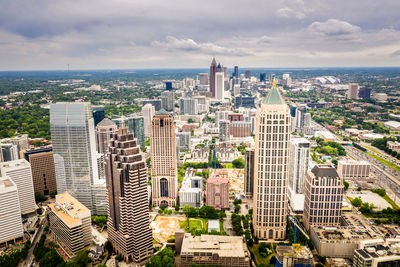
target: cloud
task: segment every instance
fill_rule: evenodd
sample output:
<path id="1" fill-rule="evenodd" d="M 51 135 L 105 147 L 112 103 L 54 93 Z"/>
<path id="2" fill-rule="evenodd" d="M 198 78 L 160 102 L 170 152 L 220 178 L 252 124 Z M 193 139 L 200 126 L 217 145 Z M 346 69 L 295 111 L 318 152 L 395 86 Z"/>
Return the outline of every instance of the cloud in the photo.
<path id="1" fill-rule="evenodd" d="M 278 9 L 276 12 L 277 15 L 286 18 L 292 18 L 294 17 L 298 19 L 303 19 L 305 16 L 304 12 L 296 11 L 288 7 L 283 7 L 285 8 Z"/>
<path id="2" fill-rule="evenodd" d="M 202 43 L 198 43 L 193 40 L 194 39 L 186 38 L 179 39 L 172 36 L 167 36 L 164 41 L 155 41 L 151 42 L 151 46 L 169 50 L 173 50 L 194 51 L 214 55 L 220 55 L 243 56 L 248 56 L 252 54 L 240 49 L 233 48 L 229 48 L 209 42 Z"/>
<path id="3" fill-rule="evenodd" d="M 397 50 L 395 51 L 390 55 L 395 56 L 400 56 L 400 50 Z"/>
<path id="4" fill-rule="evenodd" d="M 348 23 L 348 22 L 336 19 L 329 19 L 324 22 L 314 22 L 308 27 L 308 31 L 315 34 L 325 36 L 336 36 L 351 35 L 360 32 L 361 27 Z"/>

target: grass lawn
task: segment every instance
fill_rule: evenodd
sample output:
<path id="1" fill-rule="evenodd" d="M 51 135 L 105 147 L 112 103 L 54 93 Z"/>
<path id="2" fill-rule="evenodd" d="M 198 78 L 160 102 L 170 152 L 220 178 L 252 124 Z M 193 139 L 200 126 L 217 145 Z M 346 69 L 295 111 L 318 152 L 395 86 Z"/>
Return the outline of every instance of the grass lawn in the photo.
<path id="1" fill-rule="evenodd" d="M 388 161 L 373 154 L 368 152 L 366 152 L 367 154 L 381 162 L 386 165 L 400 172 L 400 167 Z"/>
<path id="2" fill-rule="evenodd" d="M 227 163 L 225 166 L 226 169 L 233 169 L 234 168 L 232 163 Z"/>
<path id="3" fill-rule="evenodd" d="M 189 231 L 194 230 L 200 230 L 204 229 L 207 230 L 208 228 L 208 219 L 200 218 L 189 218 L 189 226 L 187 220 L 181 221 L 179 221 L 180 227 L 184 229 Z"/>
<path id="4" fill-rule="evenodd" d="M 391 205 L 393 209 L 397 210 L 400 209 L 400 207 L 386 194 L 383 198 Z"/>
<path id="5" fill-rule="evenodd" d="M 226 235 L 228 234 L 224 231 L 223 222 L 223 221 L 218 222 L 220 223 L 220 231 L 221 235 Z"/>
<path id="6" fill-rule="evenodd" d="M 253 253 L 255 257 L 255 261 L 257 265 L 264 264 L 268 265 L 269 263 L 269 257 L 263 258 L 259 253 L 258 247 L 259 249 L 260 244 L 254 244 L 250 249 Z"/>

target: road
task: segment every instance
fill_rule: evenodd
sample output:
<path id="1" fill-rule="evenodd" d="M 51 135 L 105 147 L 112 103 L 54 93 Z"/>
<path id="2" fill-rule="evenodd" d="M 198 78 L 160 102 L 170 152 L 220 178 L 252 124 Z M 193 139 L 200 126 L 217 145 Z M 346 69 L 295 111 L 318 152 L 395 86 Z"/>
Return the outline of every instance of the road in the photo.
<path id="1" fill-rule="evenodd" d="M 33 251 L 36 245 L 42 234 L 44 229 L 44 225 L 46 221 L 47 220 L 42 220 L 39 226 L 37 234 L 32 241 L 31 247 L 28 252 L 27 256 L 20 266 L 26 267 L 31 266 L 33 259 Z"/>

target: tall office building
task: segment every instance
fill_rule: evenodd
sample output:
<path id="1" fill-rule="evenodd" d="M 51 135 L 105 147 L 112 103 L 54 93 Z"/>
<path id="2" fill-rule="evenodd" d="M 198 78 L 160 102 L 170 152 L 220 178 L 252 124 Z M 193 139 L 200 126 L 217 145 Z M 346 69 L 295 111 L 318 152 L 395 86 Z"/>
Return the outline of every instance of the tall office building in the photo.
<path id="1" fill-rule="evenodd" d="M 197 115 L 198 113 L 198 100 L 193 98 L 181 98 L 180 101 L 180 114 L 183 115 Z"/>
<path id="2" fill-rule="evenodd" d="M 175 206 L 177 197 L 177 167 L 176 144 L 176 139 L 174 118 L 164 110 L 160 110 L 152 119 L 151 132 L 151 136 L 150 140 L 151 144 L 152 174 L 152 198 L 153 206 Z"/>
<path id="3" fill-rule="evenodd" d="M 214 98 L 215 96 L 215 85 L 216 81 L 215 77 L 216 79 L 217 65 L 215 58 L 213 58 L 210 68 L 210 83 L 209 81 L 211 97 Z"/>
<path id="4" fill-rule="evenodd" d="M 24 232 L 22 222 L 20 206 L 18 192 L 16 184 L 8 177 L 0 177 L 0 204 L 1 202 L 0 211 L 0 244 L 10 241 L 13 242 L 18 239 L 23 238 Z"/>
<path id="5" fill-rule="evenodd" d="M 174 109 L 175 93 L 172 91 L 163 91 L 161 94 L 161 104 L 162 108 L 166 110 L 167 111 L 173 111 Z"/>
<path id="6" fill-rule="evenodd" d="M 160 110 L 162 107 L 161 99 L 153 99 L 149 100 L 144 100 L 142 101 L 142 105 L 143 107 L 148 104 L 150 104 L 154 106 L 156 112 Z"/>
<path id="7" fill-rule="evenodd" d="M 150 104 L 146 104 L 142 109 L 142 111 L 144 119 L 144 136 L 146 137 L 150 137 L 151 129 L 151 125 L 152 119 L 155 114 L 155 107 Z"/>
<path id="8" fill-rule="evenodd" d="M 223 100 L 225 96 L 224 95 L 224 90 L 225 92 L 224 85 L 224 73 L 222 72 L 217 72 L 215 75 L 215 98 L 219 100 Z"/>
<path id="9" fill-rule="evenodd" d="M 19 158 L 18 155 L 18 146 L 14 144 L 10 143 L 4 143 L 0 144 L 0 151 L 2 155 L 2 161 L 6 162 L 7 161 L 11 161 L 16 160 Z"/>
<path id="10" fill-rule="evenodd" d="M 246 197 L 249 198 L 253 198 L 254 190 L 254 160 L 255 150 L 251 148 L 246 148 L 245 155 L 245 188 L 244 192 Z"/>
<path id="11" fill-rule="evenodd" d="M 251 75 L 251 71 L 250 70 L 246 70 L 245 73 L 245 78 L 250 79 Z"/>
<path id="12" fill-rule="evenodd" d="M 114 116 L 110 119 L 118 126 L 118 128 L 122 127 L 123 122 L 125 123 L 125 127 L 127 127 L 129 133 L 133 133 L 135 138 L 137 139 L 140 146 L 145 146 L 144 125 L 144 116 L 140 113 L 133 113 L 126 116 Z"/>
<path id="13" fill-rule="evenodd" d="M 347 98 L 350 99 L 358 99 L 359 90 L 359 86 L 358 83 L 349 83 L 348 87 Z"/>
<path id="14" fill-rule="evenodd" d="M 32 213 L 36 211 L 36 206 L 35 202 L 34 189 L 32 178 L 31 169 L 29 162 L 23 159 L 0 163 L 0 176 L 8 176 L 17 186 L 20 206 L 21 214 L 27 214 Z"/>
<path id="15" fill-rule="evenodd" d="M 105 113 L 104 106 L 92 106 L 92 113 L 94 121 L 94 126 L 96 127 L 105 117 Z"/>
<path id="16" fill-rule="evenodd" d="M 202 85 L 208 85 L 209 83 L 209 77 L 207 73 L 200 73 L 199 76 L 199 84 Z"/>
<path id="17" fill-rule="evenodd" d="M 91 188 L 91 184 L 104 184 L 105 189 L 104 180 L 99 179 L 96 153 L 96 146 L 94 122 L 90 103 L 84 102 L 64 102 L 60 103 L 51 104 L 50 111 L 50 120 L 51 134 L 53 146 L 53 153 L 59 155 L 64 160 L 65 181 L 62 185 L 57 187 L 58 194 L 67 191 L 80 202 L 94 213 L 94 207 L 99 203 L 93 203 Z M 58 165 L 62 161 L 58 160 Z"/>
<path id="18" fill-rule="evenodd" d="M 148 259 L 152 254 L 152 232 L 149 223 L 149 215 L 148 208 L 149 204 L 147 186 L 148 179 L 147 172 L 147 167 L 142 153 L 139 146 L 132 133 L 128 133 L 127 129 L 123 125 L 112 137 L 109 150 L 107 154 L 106 173 L 108 200 L 108 220 L 107 225 L 108 233 L 108 237 L 116 252 L 120 255 L 127 261 L 133 261 L 139 263 Z"/>
<path id="19" fill-rule="evenodd" d="M 303 138 L 295 138 L 290 140 L 290 152 L 289 171 L 288 194 L 291 206 L 294 211 L 302 211 L 304 208 L 304 189 L 303 191 L 304 183 L 305 175 L 306 175 L 309 162 L 310 152 L 310 143 L 307 139 Z"/>
<path id="20" fill-rule="evenodd" d="M 116 124 L 108 118 L 104 118 L 96 127 L 96 144 L 97 152 L 102 154 L 106 154 L 107 153 L 112 134 L 116 132 L 118 128 Z"/>
<path id="21" fill-rule="evenodd" d="M 234 66 L 234 69 L 233 76 L 237 78 L 238 76 L 239 78 L 239 70 L 238 66 Z"/>
<path id="22" fill-rule="evenodd" d="M 266 80 L 266 73 L 260 73 L 260 82 L 265 82 Z"/>
<path id="23" fill-rule="evenodd" d="M 369 99 L 371 98 L 371 94 L 372 90 L 371 88 L 363 87 L 359 89 L 358 97 L 364 99 Z"/>
<path id="24" fill-rule="evenodd" d="M 336 227 L 340 225 L 343 196 L 343 179 L 338 174 L 335 168 L 329 165 L 315 165 L 312 170 L 307 172 L 304 190 L 305 197 L 303 219 L 305 227 L 309 230 L 315 226 L 329 226 Z"/>
<path id="25" fill-rule="evenodd" d="M 255 135 L 255 166 L 254 171 L 255 175 L 254 186 L 254 205 L 253 220 L 255 236 L 261 239 L 285 239 L 287 207 L 287 187 L 289 156 L 289 145 L 291 129 L 290 112 L 289 108 L 282 98 L 274 80 L 270 91 L 257 111 Z"/>
<path id="26" fill-rule="evenodd" d="M 56 177 L 54 161 L 53 152 L 51 151 L 46 151 L 49 149 L 38 149 L 34 150 L 26 151 L 25 156 L 28 160 L 31 166 L 32 178 L 33 179 L 34 191 L 42 193 L 44 195 L 48 195 L 53 192 L 57 191 Z"/>
<path id="27" fill-rule="evenodd" d="M 165 81 L 165 89 L 168 90 L 172 90 L 173 88 L 173 82 L 171 81 Z"/>

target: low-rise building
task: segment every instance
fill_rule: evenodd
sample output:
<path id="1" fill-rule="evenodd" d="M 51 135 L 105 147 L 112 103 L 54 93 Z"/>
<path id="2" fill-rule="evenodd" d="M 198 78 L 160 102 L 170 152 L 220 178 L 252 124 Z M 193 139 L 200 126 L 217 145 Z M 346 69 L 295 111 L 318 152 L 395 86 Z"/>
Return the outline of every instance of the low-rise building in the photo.
<path id="1" fill-rule="evenodd" d="M 392 150 L 398 152 L 400 152 L 400 143 L 396 141 L 388 141 L 387 143 L 387 147 Z"/>
<path id="2" fill-rule="evenodd" d="M 400 122 L 396 121 L 388 121 L 384 123 L 384 126 L 390 129 L 391 130 L 396 131 L 400 131 Z"/>
<path id="3" fill-rule="evenodd" d="M 300 244 L 294 244 L 290 246 L 277 246 L 276 249 L 276 267 L 311 267 L 313 264 L 313 257 L 312 253 L 309 248 L 305 246 L 301 246 Z"/>
<path id="4" fill-rule="evenodd" d="M 325 131 L 316 131 L 315 133 L 315 137 L 319 137 L 324 139 L 324 141 L 335 141 L 335 137 L 331 132 Z"/>
<path id="5" fill-rule="evenodd" d="M 388 246 L 380 245 L 369 246 L 362 249 L 355 250 L 353 260 L 353 267 L 371 267 L 396 266 L 400 266 L 400 243 L 396 243 Z"/>
<path id="6" fill-rule="evenodd" d="M 181 187 L 179 191 L 179 196 L 180 204 L 182 207 L 186 205 L 188 205 L 194 207 L 199 207 L 203 206 L 203 178 L 198 176 L 194 175 L 195 171 L 192 169 L 188 169 L 185 174 Z"/>
<path id="7" fill-rule="evenodd" d="M 50 212 L 49 211 L 50 227 L 54 240 L 57 242 L 61 249 L 71 257 L 87 246 L 91 243 L 91 211 L 68 193 L 66 192 L 61 194 L 56 195 L 56 199 L 55 203 L 49 204 Z"/>
<path id="8" fill-rule="evenodd" d="M 185 267 L 194 264 L 213 266 L 245 267 L 250 266 L 250 261 L 249 252 L 247 249 L 244 238 L 240 236 L 226 236 L 210 235 L 192 236 L 187 233 L 183 239 L 181 251 L 181 266 Z"/>
<path id="9" fill-rule="evenodd" d="M 340 176 L 344 179 L 365 179 L 369 178 L 370 174 L 370 163 L 366 161 L 346 160 L 339 160 L 338 163 L 337 171 L 339 175 Z"/>

